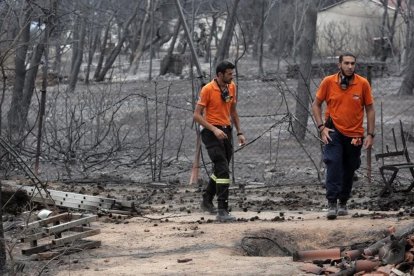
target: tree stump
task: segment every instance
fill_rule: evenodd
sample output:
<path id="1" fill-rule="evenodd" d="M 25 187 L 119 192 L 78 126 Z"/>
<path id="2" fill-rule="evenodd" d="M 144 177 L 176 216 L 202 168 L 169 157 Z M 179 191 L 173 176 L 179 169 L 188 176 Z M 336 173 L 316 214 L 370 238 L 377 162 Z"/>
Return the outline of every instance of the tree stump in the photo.
<path id="1" fill-rule="evenodd" d="M 164 75 L 168 73 L 171 73 L 177 75 L 181 75 L 184 65 L 184 60 L 183 55 L 177 54 L 173 54 L 171 55 L 167 55 L 162 59 L 160 69 L 160 75 Z"/>

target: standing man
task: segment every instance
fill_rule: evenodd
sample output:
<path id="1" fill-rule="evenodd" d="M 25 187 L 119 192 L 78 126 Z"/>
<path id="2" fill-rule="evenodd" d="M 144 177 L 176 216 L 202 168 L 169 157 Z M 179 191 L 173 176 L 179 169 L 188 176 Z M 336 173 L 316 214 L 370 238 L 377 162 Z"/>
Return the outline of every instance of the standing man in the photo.
<path id="1" fill-rule="evenodd" d="M 359 167 L 361 163 L 361 150 L 362 146 L 366 149 L 371 148 L 374 142 L 375 120 L 375 112 L 373 104 L 373 98 L 369 82 L 361 76 L 354 73 L 355 69 L 356 57 L 350 53 L 345 53 L 340 56 L 338 65 L 340 72 L 336 74 L 325 77 L 322 81 L 316 94 L 315 100 L 312 105 L 312 111 L 322 140 L 324 144 L 323 151 L 323 160 L 326 165 L 326 197 L 328 201 L 329 209 L 327 215 L 327 219 L 334 219 L 338 216 L 343 216 L 348 214 L 347 207 L 347 202 L 351 195 L 354 173 Z M 364 138 L 363 118 L 364 120 L 364 108 L 367 118 L 367 130 L 366 135 Z M 325 124 L 322 119 L 322 103 L 326 101 Z"/>
<path id="2" fill-rule="evenodd" d="M 223 61 L 216 66 L 216 77 L 202 88 L 198 102 L 194 112 L 194 120 L 201 125 L 201 137 L 210 158 L 213 163 L 213 171 L 208 184 L 203 193 L 203 197 L 201 205 L 202 209 L 211 213 L 217 213 L 217 220 L 222 221 L 232 221 L 236 218 L 230 214 L 228 210 L 228 205 L 230 177 L 229 163 L 233 154 L 232 135 L 232 123 L 236 129 L 239 145 L 245 145 L 245 138 L 240 128 L 240 122 L 236 107 L 236 86 L 233 81 L 233 69 L 236 67 L 231 63 L 227 61 Z M 218 211 L 213 204 L 213 198 L 217 194 Z"/>

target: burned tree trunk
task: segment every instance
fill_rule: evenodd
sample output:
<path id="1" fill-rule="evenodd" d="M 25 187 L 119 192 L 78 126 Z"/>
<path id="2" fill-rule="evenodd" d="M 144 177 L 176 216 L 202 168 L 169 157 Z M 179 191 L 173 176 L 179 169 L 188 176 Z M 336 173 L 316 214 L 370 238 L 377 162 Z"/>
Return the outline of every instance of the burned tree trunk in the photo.
<path id="1" fill-rule="evenodd" d="M 94 55 L 96 51 L 98 43 L 99 43 L 102 30 L 102 26 L 100 24 L 96 27 L 93 26 L 93 24 L 89 24 L 88 37 L 88 52 L 87 50 L 88 55 L 86 68 L 85 77 L 85 84 L 89 84 L 90 73 Z M 99 1 L 98 4 L 97 8 L 100 9 L 102 5 L 103 1 Z M 96 15 L 95 13 L 92 17 L 96 20 L 95 18 L 99 18 L 100 14 Z"/>
<path id="2" fill-rule="evenodd" d="M 142 21 L 141 28 L 140 26 L 141 30 L 139 41 L 137 48 L 133 54 L 132 62 L 129 71 L 132 74 L 136 74 L 138 69 L 139 64 L 138 63 L 143 53 L 143 49 L 145 45 L 147 40 L 146 39 L 148 35 L 148 31 L 147 24 L 149 20 L 150 14 L 151 1 L 149 0 L 148 0 L 146 6 L 144 18 Z M 152 39 L 151 37 L 150 40 Z"/>
<path id="3" fill-rule="evenodd" d="M 68 89 L 69 92 L 73 92 L 75 90 L 83 58 L 84 46 L 85 42 L 86 26 L 85 18 L 83 16 L 81 19 L 79 16 L 77 22 L 75 23 L 74 34 L 73 52 L 72 57 L 71 69 L 69 78 Z"/>
<path id="4" fill-rule="evenodd" d="M 406 45 L 407 45 L 406 49 L 408 58 L 406 62 L 406 68 L 404 68 L 403 79 L 399 92 L 400 95 L 413 95 L 414 85 L 414 49 L 414 34 L 414 17 L 411 12 L 407 24 L 407 30 L 410 30 L 407 34 L 407 40 Z M 414 0 L 409 0 L 409 8 L 412 9 L 414 2 Z"/>
<path id="5" fill-rule="evenodd" d="M 205 62 L 209 62 L 211 57 L 211 44 L 213 39 L 214 33 L 215 33 L 217 28 L 217 23 L 218 15 L 216 12 L 212 17 L 212 22 L 209 35 L 208 38 L 206 48 Z"/>
<path id="6" fill-rule="evenodd" d="M 405 70 L 404 77 L 399 90 L 399 94 L 402 95 L 413 95 L 414 83 L 414 51 L 410 51 L 410 55 L 409 62 L 406 69 Z"/>
<path id="7" fill-rule="evenodd" d="M 227 58 L 228 58 L 231 41 L 233 37 L 233 33 L 236 21 L 237 9 L 240 0 L 235 0 L 233 5 L 231 9 L 230 15 L 227 18 L 224 32 L 219 44 L 214 61 L 214 65 L 216 65 L 218 61 L 219 62 Z"/>
<path id="8" fill-rule="evenodd" d="M 162 64 L 161 62 L 160 75 L 164 75 L 170 70 L 168 70 L 170 66 L 174 49 L 175 48 L 175 44 L 178 37 L 179 31 L 181 26 L 181 22 L 182 21 L 178 20 L 175 26 L 174 31 L 173 38 L 169 48 L 165 57 L 164 58 Z"/>
<path id="9" fill-rule="evenodd" d="M 266 1 L 264 0 L 262 0 L 261 15 L 261 19 L 259 33 L 259 76 L 263 77 L 265 73 L 264 71 L 263 64 L 263 55 L 264 33 L 265 19 L 266 21 L 265 14 L 265 9 Z"/>
<path id="10" fill-rule="evenodd" d="M 402 0 L 396 0 L 395 5 L 395 9 L 390 23 L 389 13 L 388 15 L 389 5 L 388 0 L 381 0 L 384 10 L 382 21 L 381 32 L 381 61 L 386 61 L 390 54 L 394 54 L 394 37 L 396 32 L 396 28 L 397 18 L 401 11 L 401 4 Z"/>
<path id="11" fill-rule="evenodd" d="M 111 17 L 108 22 L 106 27 L 105 31 L 101 44 L 100 50 L 100 54 L 96 68 L 94 74 L 93 78 L 96 80 L 100 74 L 102 69 L 103 64 L 106 52 L 108 37 L 109 39 L 109 32 L 111 27 L 111 23 L 113 19 L 113 17 Z"/>
<path id="12" fill-rule="evenodd" d="M 15 57 L 15 77 L 14 86 L 11 104 L 10 109 L 8 115 L 8 127 L 12 136 L 18 135 L 20 127 L 23 121 L 21 112 L 22 108 L 23 92 L 26 75 L 26 63 L 25 63 L 30 41 L 30 31 L 31 11 L 30 4 L 26 4 L 25 11 L 24 20 L 22 20 L 21 33 Z"/>
<path id="13" fill-rule="evenodd" d="M 38 43 L 33 46 L 33 50 L 30 62 L 26 68 L 25 59 L 27 54 L 27 49 L 24 45 L 16 58 L 16 79 L 11 106 L 8 116 L 10 129 L 13 138 L 19 138 L 23 131 L 26 124 L 29 109 L 34 91 L 36 78 L 38 70 L 44 51 L 47 40 L 51 33 L 46 33 L 44 30 L 42 36 Z M 45 28 L 51 31 L 54 29 L 53 23 L 54 23 L 53 19 L 56 8 L 55 0 L 50 3 L 50 10 L 44 10 L 44 15 L 38 19 L 42 20 L 51 25 L 50 28 Z M 27 26 L 24 27 L 22 39 L 22 44 L 30 44 L 30 27 L 29 20 L 32 20 L 30 14 L 30 7 L 28 13 L 26 16 Z"/>
<path id="14" fill-rule="evenodd" d="M 309 89 L 311 75 L 313 46 L 315 42 L 316 36 L 317 9 L 319 0 L 315 0 L 303 4 L 306 11 L 304 17 L 304 28 L 303 33 L 299 42 L 299 57 L 300 61 L 299 68 L 299 76 L 297 89 L 296 110 L 295 116 L 297 120 L 294 122 L 293 131 L 299 141 L 305 138 L 307 123 L 309 117 L 310 87 Z"/>
<path id="15" fill-rule="evenodd" d="M 6 264 L 6 252 L 4 236 L 3 223 L 1 219 L 0 223 L 0 272 L 2 271 Z M 0 180 L 0 205 L 1 207 L 3 206 L 2 199 L 2 184 Z M 3 213 L 2 208 L 0 208 L 0 218 L 2 218 Z"/>
<path id="16" fill-rule="evenodd" d="M 123 28 L 123 32 L 122 36 L 115 47 L 111 52 L 108 58 L 107 58 L 103 68 L 102 69 L 96 77 L 95 80 L 99 82 L 104 80 L 107 73 L 110 69 L 121 51 L 123 45 L 126 40 L 128 35 L 129 35 L 129 31 L 128 29 L 134 19 L 137 15 L 137 12 L 139 3 L 138 3 L 132 15 L 131 16 L 124 25 Z"/>

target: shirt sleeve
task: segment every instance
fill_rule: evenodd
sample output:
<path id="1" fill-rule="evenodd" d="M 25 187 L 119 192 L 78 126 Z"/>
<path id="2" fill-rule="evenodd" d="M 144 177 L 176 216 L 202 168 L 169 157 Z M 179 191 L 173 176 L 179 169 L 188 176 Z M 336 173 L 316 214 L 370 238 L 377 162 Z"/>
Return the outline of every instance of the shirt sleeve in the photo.
<path id="1" fill-rule="evenodd" d="M 316 94 L 316 98 L 321 102 L 326 100 L 327 94 L 328 88 L 327 90 L 328 84 L 328 79 L 326 78 L 324 78 L 320 84 Z"/>
<path id="2" fill-rule="evenodd" d="M 370 85 L 367 80 L 364 84 L 363 95 L 364 105 L 370 105 L 374 103 L 373 95 L 372 94 L 372 90 Z"/>
<path id="3" fill-rule="evenodd" d="M 199 97 L 197 104 L 201 105 L 202 106 L 206 107 L 209 99 L 209 88 L 208 90 L 207 85 L 205 85 L 200 92 Z"/>
<path id="4" fill-rule="evenodd" d="M 230 87 L 228 88 L 232 90 L 233 98 L 233 103 L 237 103 L 237 87 L 235 83 L 233 82 L 232 82 Z"/>

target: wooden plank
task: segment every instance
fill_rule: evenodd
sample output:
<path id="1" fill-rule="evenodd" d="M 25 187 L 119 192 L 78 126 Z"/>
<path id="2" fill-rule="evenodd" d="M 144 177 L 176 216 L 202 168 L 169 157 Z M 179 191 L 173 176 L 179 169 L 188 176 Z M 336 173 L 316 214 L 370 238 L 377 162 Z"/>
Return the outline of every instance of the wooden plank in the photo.
<path id="1" fill-rule="evenodd" d="M 66 254 L 70 254 L 76 252 L 78 252 L 84 249 L 90 249 L 98 247 L 102 246 L 101 245 L 101 241 L 82 240 L 78 240 L 74 245 L 68 248 L 69 247 L 59 247 L 50 243 L 31 248 L 22 250 L 22 254 L 26 256 L 30 256 L 30 255 L 39 253 L 47 251 L 53 249 L 60 253 L 59 254 L 63 253 Z"/>
<path id="2" fill-rule="evenodd" d="M 59 252 L 51 251 L 47 252 L 43 252 L 34 254 L 30 256 L 30 260 L 35 261 L 40 261 L 53 259 L 53 258 L 58 256 L 62 253 Z"/>
<path id="3" fill-rule="evenodd" d="M 66 244 L 71 243 L 76 240 L 79 240 L 83 238 L 99 234 L 100 233 L 100 229 L 93 229 L 88 231 L 82 232 L 65 237 L 57 239 L 53 239 L 52 242 L 53 245 L 62 246 Z"/>
<path id="4" fill-rule="evenodd" d="M 35 234 L 29 235 L 20 239 L 22 243 L 23 242 L 30 242 L 41 239 L 42 238 L 48 237 L 50 235 L 45 232 L 40 232 Z"/>
<path id="5" fill-rule="evenodd" d="M 133 208 L 135 204 L 134 201 L 118 200 L 116 200 L 115 205 L 115 206 L 119 204 L 120 205 L 123 207 L 129 208 Z"/>
<path id="6" fill-rule="evenodd" d="M 22 254 L 28 256 L 33 254 L 42 252 L 47 251 L 55 247 L 53 244 L 49 243 L 48 244 L 44 244 L 39 246 L 32 247 L 27 249 L 23 249 L 22 252 Z"/>
<path id="7" fill-rule="evenodd" d="M 65 223 L 59 225 L 53 226 L 46 228 L 46 232 L 50 234 L 54 233 L 58 233 L 80 225 L 90 223 L 88 222 L 96 221 L 97 217 L 96 215 L 92 215 L 94 216 L 90 216 L 82 218 Z"/>
<path id="8" fill-rule="evenodd" d="M 93 228 L 84 226 L 76 226 L 74 227 L 69 229 L 70 231 L 75 232 L 82 232 L 86 231 L 93 230 Z"/>
<path id="9" fill-rule="evenodd" d="M 96 248 L 101 246 L 101 241 L 80 240 L 80 243 L 78 243 L 73 247 L 67 248 L 69 247 L 63 247 L 53 248 L 53 251 L 46 252 L 42 252 L 30 254 L 24 254 L 27 255 L 31 255 L 30 260 L 34 261 L 49 260 L 63 254 L 66 255 L 77 252 L 79 252 L 85 249 L 91 249 Z"/>
<path id="10" fill-rule="evenodd" d="M 104 210 L 106 211 L 113 214 L 126 215 L 124 216 L 132 215 L 132 210 L 116 210 L 112 209 L 110 210 Z"/>

